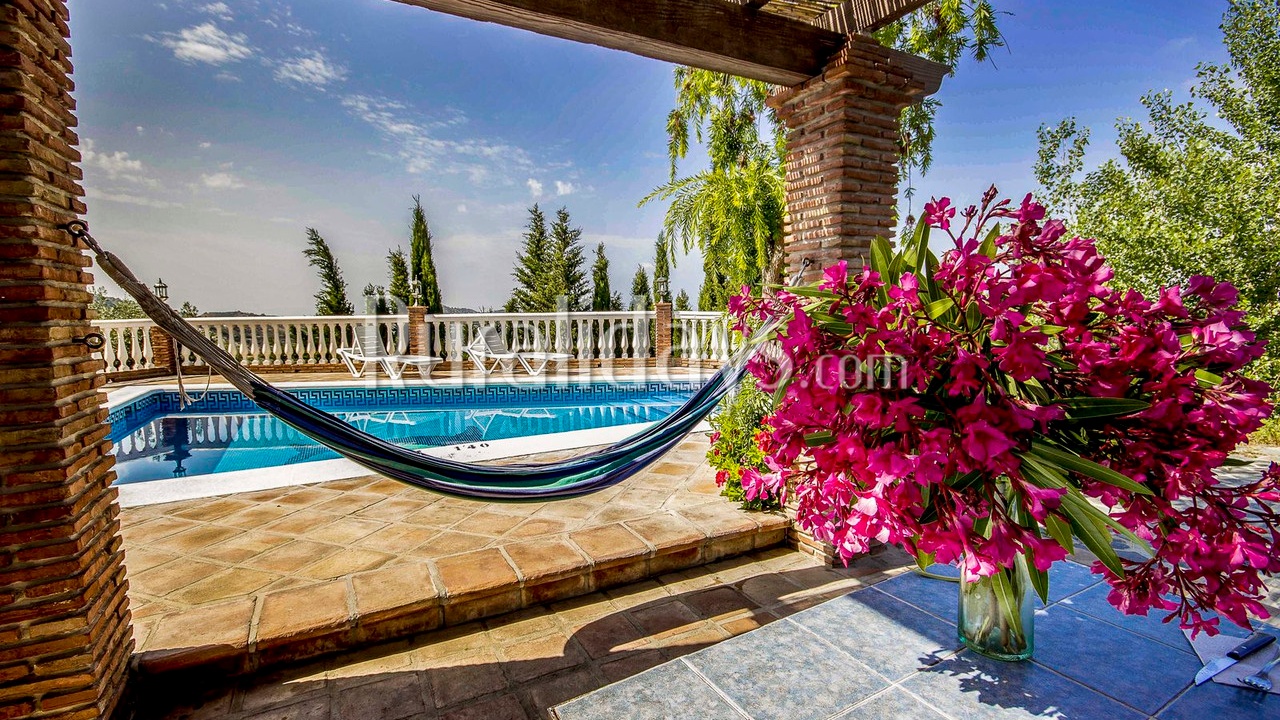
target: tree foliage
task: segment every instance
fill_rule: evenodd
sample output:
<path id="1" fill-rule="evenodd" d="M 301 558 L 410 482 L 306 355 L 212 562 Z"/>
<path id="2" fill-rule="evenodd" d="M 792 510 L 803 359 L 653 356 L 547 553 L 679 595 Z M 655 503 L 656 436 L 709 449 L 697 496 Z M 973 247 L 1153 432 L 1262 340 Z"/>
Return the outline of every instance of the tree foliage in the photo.
<path id="1" fill-rule="evenodd" d="M 324 238 L 313 228 L 306 228 L 308 247 L 303 251 L 310 265 L 316 268 L 317 274 L 321 281 L 321 290 L 314 295 L 317 315 L 354 315 L 354 309 L 347 297 L 345 282 L 337 262 Z"/>
<path id="2" fill-rule="evenodd" d="M 389 283 L 387 291 L 388 295 L 398 301 L 402 306 L 406 307 L 410 305 L 413 297 L 413 290 L 410 279 L 407 257 L 400 247 L 389 251 L 387 257 L 389 277 Z"/>
<path id="3" fill-rule="evenodd" d="M 672 296 L 670 286 L 670 272 L 671 248 L 665 232 L 660 234 L 655 244 L 655 254 L 653 278 L 653 292 L 655 303 L 672 303 Z"/>
<path id="4" fill-rule="evenodd" d="M 546 297 L 546 279 L 549 266 L 550 248 L 545 216 L 536 202 L 529 210 L 529 219 L 523 239 L 522 250 L 518 253 L 513 275 L 517 284 L 505 307 L 508 312 L 541 312 L 553 299 Z"/>
<path id="5" fill-rule="evenodd" d="M 571 219 L 566 207 L 562 207 L 557 212 L 551 228 L 549 286 L 546 293 L 551 299 L 552 305 L 546 311 L 560 310 L 559 298 L 565 297 L 565 309 L 571 312 L 585 310 L 590 295 L 581 242 L 582 229 L 570 227 Z"/>
<path id="6" fill-rule="evenodd" d="M 1158 287 L 1184 284 L 1192 275 L 1209 275 L 1237 286 L 1252 326 L 1272 347 L 1256 373 L 1274 383 L 1280 379 L 1280 347 L 1275 334 L 1280 318 L 1280 245 L 1275 238 L 1280 226 L 1280 56 L 1280 9 L 1275 2 L 1237 1 L 1226 12 L 1222 28 L 1229 59 L 1224 65 L 1200 64 L 1192 101 L 1177 105 L 1169 92 L 1150 93 L 1141 100 L 1147 111 L 1146 123 L 1127 119 L 1117 122 L 1119 157 L 1083 173 L 1090 134 L 1070 120 L 1040 130 L 1040 154 L 1036 169 L 1046 202 L 1072 217 L 1074 233 L 1095 238 L 1116 269 L 1116 282 L 1152 294 Z"/>
<path id="7" fill-rule="evenodd" d="M 199 308 L 189 301 L 185 301 L 180 308 L 179 313 L 183 318 L 192 318 L 197 317 L 200 313 Z"/>
<path id="8" fill-rule="evenodd" d="M 105 289 L 99 287 L 95 292 L 90 308 L 94 311 L 97 319 L 106 320 L 138 319 L 147 317 L 138 303 L 130 299 L 122 299 L 107 295 Z"/>
<path id="9" fill-rule="evenodd" d="M 675 298 L 673 309 L 678 312 L 691 310 L 691 302 L 688 293 L 682 289 Z"/>
<path id="10" fill-rule="evenodd" d="M 609 273 L 609 262 L 605 252 L 605 247 L 603 243 L 599 243 L 595 252 L 595 259 L 592 266 L 592 284 L 593 288 L 591 304 L 591 311 L 610 311 L 622 309 L 621 299 L 619 295 L 612 290 Z"/>
<path id="11" fill-rule="evenodd" d="M 653 309 L 653 298 L 651 293 L 649 276 L 643 265 L 639 265 L 632 280 L 631 297 L 631 310 L 648 310 Z"/>
<path id="12" fill-rule="evenodd" d="M 745 286 L 781 281 L 783 220 L 785 212 L 784 177 L 785 129 L 765 102 L 772 89 L 768 84 L 706 70 L 684 67 L 675 69 L 676 104 L 666 119 L 671 177 L 640 202 L 669 201 L 664 224 L 669 237 L 688 252 L 697 246 L 704 256 L 705 278 L 699 301 L 700 309 L 722 309 L 729 296 Z M 966 55 L 985 62 L 993 49 L 1003 45 L 992 0 L 936 0 L 874 33 L 880 43 L 954 66 Z M 904 169 L 927 171 L 932 161 L 933 124 L 940 102 L 931 99 L 905 110 L 900 120 Z M 679 178 L 679 166 L 694 142 L 705 145 L 710 162 L 708 168 Z"/>
<path id="13" fill-rule="evenodd" d="M 412 287 L 418 300 L 428 313 L 443 313 L 442 298 L 432 252 L 432 237 L 419 196 L 415 195 L 411 218 L 410 260 Z"/>

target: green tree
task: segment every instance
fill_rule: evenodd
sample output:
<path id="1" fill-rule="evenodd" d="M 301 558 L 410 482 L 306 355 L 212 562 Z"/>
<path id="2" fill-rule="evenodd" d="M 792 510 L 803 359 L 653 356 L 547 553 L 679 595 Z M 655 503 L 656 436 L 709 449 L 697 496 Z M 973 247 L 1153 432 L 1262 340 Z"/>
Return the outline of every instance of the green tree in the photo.
<path id="1" fill-rule="evenodd" d="M 304 252 L 310 265 L 316 268 L 323 288 L 315 294 L 317 315 L 353 315 L 355 310 L 347 298 L 345 282 L 337 262 L 324 238 L 313 228 L 306 228 L 308 245 Z"/>
<path id="2" fill-rule="evenodd" d="M 590 293 L 581 243 L 582 229 L 570 227 L 570 215 L 565 207 L 558 210 L 550 231 L 550 268 L 549 285 L 546 293 L 551 299 L 551 305 L 546 311 L 558 310 L 558 298 L 564 296 L 568 312 L 579 311 L 585 309 Z"/>
<path id="3" fill-rule="evenodd" d="M 383 315 L 390 314 L 391 310 L 390 304 L 388 301 L 386 288 L 382 286 L 376 286 L 372 283 L 368 283 L 363 290 L 363 296 L 365 300 L 364 312 L 371 312 L 378 315 Z"/>
<path id="4" fill-rule="evenodd" d="M 610 287 L 609 262 L 605 254 L 605 247 L 603 243 L 599 243 L 596 249 L 594 261 L 592 267 L 592 282 L 593 288 L 591 306 L 592 311 L 607 311 L 617 309 L 613 307 L 614 294 Z"/>
<path id="5" fill-rule="evenodd" d="M 671 179 L 641 200 L 641 205 L 658 200 L 670 202 L 664 223 L 670 238 L 683 246 L 685 253 L 698 246 L 704 257 L 705 282 L 699 299 L 701 309 L 722 309 L 728 297 L 745 284 L 754 287 L 764 282 L 780 282 L 782 269 L 782 224 L 785 211 L 784 178 L 785 128 L 765 102 L 772 88 L 767 84 L 711 71 L 683 67 L 675 69 L 676 105 L 667 118 Z M 882 44 L 954 66 L 967 55 L 984 62 L 992 50 L 1004 44 L 996 24 L 997 14 L 990 0 L 935 0 L 874 33 Z M 926 172 L 931 164 L 934 121 L 940 102 L 930 99 L 906 109 L 900 119 L 902 169 Z M 705 144 L 710 167 L 679 178 L 679 163 L 687 157 L 691 142 Z"/>
<path id="6" fill-rule="evenodd" d="M 200 313 L 199 308 L 189 301 L 185 301 L 178 312 L 183 318 L 190 318 L 197 317 Z"/>
<path id="7" fill-rule="evenodd" d="M 687 311 L 691 310 L 691 302 L 688 294 L 683 288 L 675 298 L 674 303 L 674 310 L 678 312 Z"/>
<path id="8" fill-rule="evenodd" d="M 534 204 L 529 210 L 530 217 L 524 237 L 522 249 L 517 258 L 513 275 L 517 285 L 505 307 L 508 312 L 544 312 L 554 310 L 554 297 L 548 296 L 551 261 L 551 250 L 545 216 L 538 205 Z"/>
<path id="9" fill-rule="evenodd" d="M 1127 119 L 1117 122 L 1119 158 L 1105 161 L 1092 172 L 1082 173 L 1090 134 L 1070 120 L 1040 130 L 1041 147 L 1036 172 L 1048 204 L 1071 220 L 1073 233 L 1093 237 L 1116 269 L 1115 283 L 1151 294 L 1163 286 L 1184 284 L 1191 275 L 1203 274 L 1233 283 L 1240 291 L 1243 306 L 1260 337 L 1271 341 L 1268 353 L 1255 369 L 1260 378 L 1280 382 L 1280 346 L 1275 335 L 1280 319 L 1280 246 L 1275 235 L 1280 223 L 1280 8 L 1273 0 L 1237 1 L 1226 12 L 1222 28 L 1229 59 L 1224 65 L 1200 64 L 1192 102 L 1175 104 L 1169 92 L 1151 93 L 1141 99 L 1147 111 L 1147 124 Z"/>
<path id="10" fill-rule="evenodd" d="M 651 293 L 649 277 L 643 265 L 638 266 L 633 279 L 631 291 L 631 310 L 648 310 L 653 309 L 653 298 Z"/>
<path id="11" fill-rule="evenodd" d="M 389 251 L 387 258 L 389 269 L 389 279 L 388 294 L 406 307 L 411 304 L 413 291 L 408 268 L 408 262 L 404 252 L 400 247 Z"/>
<path id="12" fill-rule="evenodd" d="M 145 318 L 146 314 L 137 303 L 131 299 L 123 299 L 110 296 L 106 294 L 105 289 L 99 287 L 95 292 L 93 301 L 90 306 L 95 313 L 97 319 L 106 320 L 135 319 Z"/>
<path id="13" fill-rule="evenodd" d="M 411 278 L 415 281 L 412 286 L 418 300 L 428 313 L 443 313 L 442 298 L 432 252 L 432 238 L 425 214 L 420 201 L 420 196 L 415 195 L 411 219 L 410 260 Z"/>
<path id="14" fill-rule="evenodd" d="M 672 299 L 670 287 L 670 263 L 671 249 L 665 233 L 660 233 L 655 245 L 655 255 L 653 279 L 654 298 L 656 303 L 670 303 Z"/>

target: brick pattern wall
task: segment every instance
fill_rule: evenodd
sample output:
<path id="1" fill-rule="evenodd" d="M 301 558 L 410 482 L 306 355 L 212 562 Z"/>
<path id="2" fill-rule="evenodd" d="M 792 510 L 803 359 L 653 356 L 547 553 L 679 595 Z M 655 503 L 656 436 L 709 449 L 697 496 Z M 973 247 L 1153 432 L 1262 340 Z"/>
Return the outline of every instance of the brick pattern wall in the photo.
<path id="1" fill-rule="evenodd" d="M 787 223 L 784 229 L 788 276 L 799 270 L 804 257 L 813 261 L 804 277 L 806 281 L 820 280 L 822 269 L 843 258 L 856 268 L 869 254 L 870 242 L 877 236 L 891 237 L 894 231 L 899 151 L 898 119 L 903 108 L 920 101 L 936 84 L 945 68 L 884 48 L 868 36 L 851 36 L 844 50 L 831 61 L 823 75 L 774 95 L 769 101 L 789 129 L 786 165 Z"/>
<path id="2" fill-rule="evenodd" d="M 90 333 L 87 259 L 57 227 L 83 213 L 72 90 L 67 6 L 62 0 L 6 0 L 0 4 L 0 678 L 0 718 L 93 718 L 109 716 L 120 699 L 132 644 L 113 477 L 100 387 L 102 362 L 71 338 Z"/>
<path id="3" fill-rule="evenodd" d="M 662 302 L 655 305 L 654 339 L 654 351 L 658 367 L 667 367 L 671 365 L 673 346 L 673 307 L 671 303 Z"/>
<path id="4" fill-rule="evenodd" d="M 154 326 L 148 329 L 153 352 L 153 362 L 156 370 L 165 375 L 176 373 L 178 357 L 173 339 L 161 328 Z"/>

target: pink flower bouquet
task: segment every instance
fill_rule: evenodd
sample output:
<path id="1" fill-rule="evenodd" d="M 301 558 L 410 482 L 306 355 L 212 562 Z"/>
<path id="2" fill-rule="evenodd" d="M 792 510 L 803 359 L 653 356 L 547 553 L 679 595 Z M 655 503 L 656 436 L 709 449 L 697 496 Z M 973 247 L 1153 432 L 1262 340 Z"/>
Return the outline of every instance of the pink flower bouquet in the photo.
<path id="1" fill-rule="evenodd" d="M 846 561 L 876 541 L 900 545 L 927 563 L 958 563 L 970 577 L 992 576 L 1022 563 L 1041 597 L 1047 595 L 1047 570 L 1082 544 L 1099 559 L 1092 568 L 1111 584 L 1110 601 L 1126 614 L 1167 611 L 1184 626 L 1215 633 L 1219 615 L 1246 626 L 1251 614 L 1265 617 L 1263 575 L 1280 572 L 1280 468 L 1248 483 L 1224 484 L 1213 473 L 1271 412 L 1270 387 L 1242 373 L 1264 349 L 1244 324 L 1233 286 L 1200 276 L 1151 298 L 1107 286 L 1113 273 L 1090 239 L 1074 237 L 1028 196 L 1018 207 L 997 201 L 993 187 L 978 205 L 958 214 L 946 198 L 927 205 L 925 217 L 897 255 L 883 239 L 873 243 L 869 265 L 850 272 L 843 262 L 827 269 L 823 282 L 759 299 L 737 297 L 730 309 L 744 322 L 782 318 L 777 337 L 783 360 L 753 362 L 752 371 L 777 400 L 760 440 L 771 472 L 743 474 L 747 495 L 793 491 L 801 526 L 832 544 Z M 944 232 L 953 245 L 938 259 L 928 248 L 931 231 Z M 1117 534 L 1146 557 L 1117 554 L 1112 545 Z"/>

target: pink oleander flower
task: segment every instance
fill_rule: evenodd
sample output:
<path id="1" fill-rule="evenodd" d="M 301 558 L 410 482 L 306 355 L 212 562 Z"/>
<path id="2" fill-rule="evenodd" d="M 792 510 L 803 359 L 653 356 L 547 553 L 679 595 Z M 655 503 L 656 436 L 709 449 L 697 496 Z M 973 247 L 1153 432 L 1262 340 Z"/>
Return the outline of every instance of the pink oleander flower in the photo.
<path id="1" fill-rule="evenodd" d="M 1068 556 L 1056 533 L 1092 512 L 1150 549 L 1143 560 L 1123 559 L 1101 546 L 1095 570 L 1111 585 L 1110 601 L 1125 613 L 1163 612 L 1194 631 L 1217 632 L 1217 615 L 1242 624 L 1265 614 L 1263 576 L 1280 572 L 1280 465 L 1251 482 L 1223 484 L 1214 473 L 1273 410 L 1270 387 L 1243 374 L 1264 349 L 1235 306 L 1240 296 L 1232 285 L 1197 275 L 1183 287 L 1162 288 L 1153 298 L 1111 287 L 1114 273 L 1091 239 L 1074 236 L 1028 194 L 1016 207 L 992 189 L 953 226 L 957 213 L 949 198 L 932 200 L 907 247 L 926 246 L 931 228 L 946 232 L 953 246 L 930 263 L 899 252 L 891 267 L 873 263 L 852 272 L 844 261 L 826 269 L 819 287 L 828 292 L 735 298 L 730 309 L 741 322 L 777 319 L 779 356 L 753 361 L 748 369 L 765 384 L 789 377 L 757 443 L 766 455 L 767 471 L 745 471 L 741 480 L 748 497 L 793 493 L 798 522 L 847 560 L 879 540 L 984 575 L 999 572 L 1023 554 L 1037 572 Z M 1001 234 L 988 239 L 987 226 L 1003 221 Z"/>

